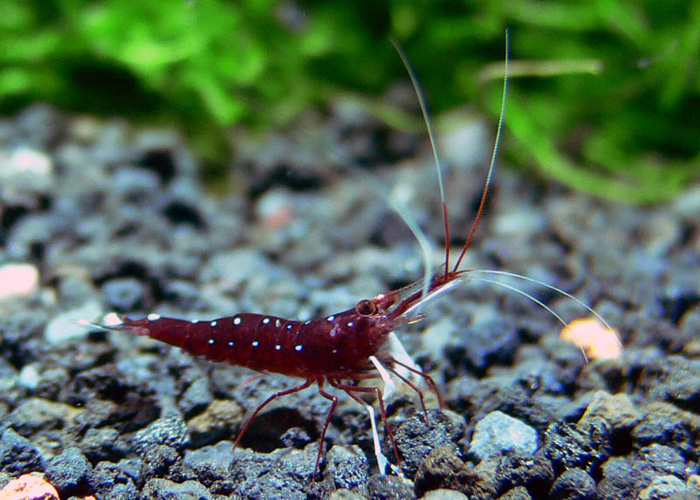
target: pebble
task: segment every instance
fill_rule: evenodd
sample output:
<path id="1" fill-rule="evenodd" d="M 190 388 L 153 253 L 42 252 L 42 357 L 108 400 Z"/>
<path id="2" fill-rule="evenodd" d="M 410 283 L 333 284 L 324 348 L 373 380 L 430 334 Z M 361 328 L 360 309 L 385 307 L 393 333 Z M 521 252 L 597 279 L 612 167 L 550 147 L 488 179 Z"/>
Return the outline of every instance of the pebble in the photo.
<path id="1" fill-rule="evenodd" d="M 208 378 L 202 377 L 192 382 L 182 395 L 179 401 L 179 407 L 185 417 L 189 417 L 200 413 L 212 402 L 213 398 Z"/>
<path id="2" fill-rule="evenodd" d="M 19 434 L 11 428 L 7 428 L 0 437 L 0 471 L 8 472 L 13 475 L 26 474 L 44 470 L 44 461 L 41 453 L 32 442 Z"/>
<path id="3" fill-rule="evenodd" d="M 108 281 L 101 286 L 106 300 L 110 308 L 122 313 L 141 309 L 144 304 L 145 289 L 142 282 L 134 278 L 121 278 Z"/>
<path id="4" fill-rule="evenodd" d="M 15 297 L 28 297 L 36 293 L 39 288 L 39 272 L 35 265 L 22 263 L 6 263 L 0 267 L 0 300 L 3 300 Z"/>
<path id="5" fill-rule="evenodd" d="M 596 497 L 596 484 L 594 479 L 584 470 L 577 468 L 571 468 L 564 471 L 555 481 L 550 491 L 549 496 L 550 500 L 594 500 Z"/>
<path id="6" fill-rule="evenodd" d="M 428 455 L 421 463 L 414 477 L 415 489 L 416 494 L 426 498 L 429 491 L 444 489 L 465 491 L 465 486 L 473 482 L 474 476 L 477 474 L 471 469 L 458 457 L 454 448 L 449 446 L 442 446 L 431 451 Z"/>
<path id="7" fill-rule="evenodd" d="M 605 460 L 610 454 L 612 449 L 610 424 L 602 418 L 590 419 L 580 426 L 573 425 L 566 422 L 558 422 L 550 425 L 545 434 L 543 450 L 545 455 L 552 461 L 556 470 L 560 472 L 569 468 L 578 467 L 591 473 L 597 464 Z"/>
<path id="8" fill-rule="evenodd" d="M 637 496 L 637 500 L 664 500 L 680 498 L 691 498 L 692 492 L 688 487 L 685 482 L 673 475 L 665 475 L 654 478 L 650 485 L 643 489 Z"/>
<path id="9" fill-rule="evenodd" d="M 98 301 L 89 301 L 80 307 L 60 313 L 54 317 L 46 326 L 44 330 L 44 339 L 51 344 L 55 345 L 68 340 L 78 338 L 85 337 L 90 329 L 78 323 L 79 320 L 86 320 L 91 321 L 101 315 L 104 310 Z"/>
<path id="10" fill-rule="evenodd" d="M 332 478 L 333 483 L 336 488 L 342 488 L 359 494 L 366 495 L 367 493 L 366 485 L 369 477 L 369 467 L 367 459 L 362 451 L 357 445 L 343 446 L 334 445 L 326 454 L 325 459 L 326 466 L 323 477 Z"/>
<path id="11" fill-rule="evenodd" d="M 431 490 L 424 494 L 421 498 L 421 500 L 470 500 L 465 494 L 454 490 L 441 488 L 439 489 Z"/>
<path id="12" fill-rule="evenodd" d="M 154 478 L 148 481 L 145 485 L 141 493 L 140 498 L 144 500 L 169 500 L 173 499 L 194 500 L 212 500 L 214 496 L 201 483 L 191 480 L 181 483 L 177 483 L 167 479 Z"/>
<path id="13" fill-rule="evenodd" d="M 480 461 L 490 456 L 500 455 L 514 452 L 525 456 L 534 454 L 538 447 L 538 436 L 534 429 L 521 421 L 499 411 L 493 411 L 487 415 L 476 424 L 468 453 Z"/>
<path id="14" fill-rule="evenodd" d="M 87 477 L 91 470 L 91 465 L 78 448 L 70 447 L 48 461 L 46 469 L 46 479 L 55 486 L 62 498 L 83 495 L 88 492 L 87 485 Z"/>
<path id="15" fill-rule="evenodd" d="M 25 474 L 8 482 L 0 491 L 0 500 L 59 500 L 59 496 L 55 488 L 49 483 L 39 476 L 31 474 Z"/>
<path id="16" fill-rule="evenodd" d="M 619 432 L 631 430 L 642 418 L 642 414 L 635 406 L 629 395 L 622 393 L 613 395 L 605 391 L 598 391 L 594 393 L 592 402 L 587 407 L 585 412 L 581 418 L 579 423 L 585 423 L 596 417 L 603 418 L 610 422 L 614 431 Z"/>
<path id="17" fill-rule="evenodd" d="M 133 446 L 139 455 L 148 454 L 150 449 L 154 446 L 159 445 L 166 445 L 182 451 L 189 442 L 189 434 L 187 426 L 183 418 L 178 415 L 170 415 L 159 419 L 153 422 L 146 427 L 135 434 Z"/>
<path id="18" fill-rule="evenodd" d="M 189 419 L 187 423 L 193 447 L 198 447 L 213 443 L 220 439 L 230 436 L 232 428 L 232 423 L 241 421 L 244 416 L 243 408 L 236 402 L 232 400 L 226 400 L 214 399 L 201 414 Z"/>
<path id="19" fill-rule="evenodd" d="M 524 487 L 536 498 L 543 498 L 547 496 L 555 477 L 553 467 L 549 459 L 542 454 L 524 456 L 517 454 L 508 455 L 503 457 L 497 469 L 496 474 L 499 485 L 499 491 L 510 490 L 519 487 Z"/>
<path id="20" fill-rule="evenodd" d="M 407 477 L 413 477 L 424 459 L 432 450 L 444 447 L 454 450 L 458 447 L 454 443 L 459 439 L 461 431 L 447 414 L 436 410 L 428 410 L 430 425 L 426 424 L 423 413 L 418 412 L 401 425 L 395 434 L 396 445 L 402 457 L 402 470 Z"/>

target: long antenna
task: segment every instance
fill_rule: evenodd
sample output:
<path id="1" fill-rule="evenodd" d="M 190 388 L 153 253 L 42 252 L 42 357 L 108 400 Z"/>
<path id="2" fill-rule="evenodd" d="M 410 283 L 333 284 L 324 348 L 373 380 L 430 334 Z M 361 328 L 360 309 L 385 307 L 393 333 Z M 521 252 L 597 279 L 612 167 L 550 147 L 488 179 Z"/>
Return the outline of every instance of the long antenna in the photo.
<path id="1" fill-rule="evenodd" d="M 401 47 L 395 39 L 391 37 L 391 42 L 399 55 L 407 71 L 417 97 L 427 130 L 432 150 L 436 168 L 443 214 L 445 238 L 445 269 L 444 273 L 447 274 L 449 267 L 449 246 L 450 236 L 448 216 L 441 163 L 431 119 L 425 96 L 416 74 L 405 53 Z M 424 288 L 424 295 L 428 292 L 427 288 Z"/>
<path id="2" fill-rule="evenodd" d="M 482 216 L 496 160 L 501 138 L 503 128 L 507 96 L 509 63 L 509 32 L 506 28 L 505 37 L 505 47 L 504 80 L 500 116 L 489 168 L 478 210 L 473 222 L 468 236 L 463 247 L 459 257 L 456 262 L 452 272 L 457 272 L 473 238 Z M 448 268 L 446 267 L 446 273 Z"/>

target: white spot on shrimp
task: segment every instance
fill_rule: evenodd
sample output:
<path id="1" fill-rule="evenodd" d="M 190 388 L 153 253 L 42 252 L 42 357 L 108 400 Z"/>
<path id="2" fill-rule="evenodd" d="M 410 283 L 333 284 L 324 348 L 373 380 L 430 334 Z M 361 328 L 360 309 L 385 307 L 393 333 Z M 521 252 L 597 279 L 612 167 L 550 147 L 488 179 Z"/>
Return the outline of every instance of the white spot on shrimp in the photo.
<path id="1" fill-rule="evenodd" d="M 304 324 L 305 325 L 307 325 L 311 323 L 311 320 L 307 320 Z"/>
<path id="2" fill-rule="evenodd" d="M 237 326 L 241 324 L 242 321 L 240 317 L 236 316 L 233 320 L 233 324 Z"/>
<path id="3" fill-rule="evenodd" d="M 199 323 L 199 319 L 195 319 L 191 321 L 192 324 L 196 324 Z"/>
<path id="4" fill-rule="evenodd" d="M 289 330 L 293 329 L 293 325 L 292 324 L 288 324 L 287 327 L 288 331 Z"/>
<path id="5" fill-rule="evenodd" d="M 338 350 L 337 349 L 333 349 L 332 352 L 334 355 L 338 354 Z"/>
<path id="6" fill-rule="evenodd" d="M 302 351 L 303 347 L 302 345 L 298 345 L 296 346 L 295 347 L 295 351 L 299 352 Z"/>
<path id="7" fill-rule="evenodd" d="M 149 321 L 155 321 L 161 318 L 160 314 L 154 313 L 152 313 L 148 315 L 147 318 Z"/>
<path id="8" fill-rule="evenodd" d="M 279 351 L 280 349 L 281 351 L 281 345 L 279 344 L 278 343 L 275 347 L 275 349 Z"/>
<path id="9" fill-rule="evenodd" d="M 209 339 L 208 343 L 210 344 L 208 345 L 213 345 L 215 344 L 215 340 L 213 339 Z"/>
<path id="10" fill-rule="evenodd" d="M 350 328 L 354 327 L 354 322 L 351 321 L 347 323 L 347 327 L 351 327 Z"/>
<path id="11" fill-rule="evenodd" d="M 334 315 L 330 315 L 332 316 L 327 317 L 327 321 L 329 322 L 333 322 L 335 320 L 335 316 Z"/>
<path id="12" fill-rule="evenodd" d="M 217 321 L 212 321 L 210 324 L 211 327 L 216 327 L 217 325 Z"/>
<path id="13" fill-rule="evenodd" d="M 262 323 L 265 324 L 269 324 L 270 320 L 270 318 L 269 317 L 265 317 L 264 319 L 263 317 Z"/>
<path id="14" fill-rule="evenodd" d="M 229 341 L 228 344 L 229 347 L 234 347 L 234 343 L 233 341 Z"/>
<path id="15" fill-rule="evenodd" d="M 252 344 L 253 347 L 257 347 L 259 346 L 259 342 L 257 341 L 253 341 Z"/>
<path id="16" fill-rule="evenodd" d="M 278 318 L 277 320 L 276 318 L 275 323 L 276 328 L 279 328 L 281 326 L 281 322 Z"/>

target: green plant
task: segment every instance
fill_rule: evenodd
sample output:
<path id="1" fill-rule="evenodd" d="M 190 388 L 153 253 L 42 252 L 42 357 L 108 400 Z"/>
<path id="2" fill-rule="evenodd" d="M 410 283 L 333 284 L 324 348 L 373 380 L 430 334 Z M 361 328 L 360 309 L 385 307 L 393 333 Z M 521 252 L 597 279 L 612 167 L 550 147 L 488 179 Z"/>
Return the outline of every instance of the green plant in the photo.
<path id="1" fill-rule="evenodd" d="M 221 154 L 226 128 L 236 123 L 267 129 L 282 126 L 308 106 L 347 94 L 379 96 L 390 83 L 406 76 L 388 40 L 391 34 L 399 39 L 414 64 L 436 113 L 466 102 L 497 113 L 501 74 L 491 68 L 502 66 L 505 27 L 511 30 L 513 70 L 506 125 L 513 139 L 504 142 L 507 159 L 581 190 L 641 204 L 670 198 L 699 175 L 700 163 L 697 138 L 700 134 L 700 114 L 692 111 L 700 105 L 700 2 L 696 0 L 608 0 L 552 2 L 519 0 L 489 2 L 436 0 L 335 2 L 276 0 L 57 0 L 5 0 L 0 25 L 0 110 L 11 113 L 33 100 L 46 100 L 66 109 L 107 114 L 125 114 L 146 121 L 177 121 L 198 143 L 203 154 L 215 159 Z"/>

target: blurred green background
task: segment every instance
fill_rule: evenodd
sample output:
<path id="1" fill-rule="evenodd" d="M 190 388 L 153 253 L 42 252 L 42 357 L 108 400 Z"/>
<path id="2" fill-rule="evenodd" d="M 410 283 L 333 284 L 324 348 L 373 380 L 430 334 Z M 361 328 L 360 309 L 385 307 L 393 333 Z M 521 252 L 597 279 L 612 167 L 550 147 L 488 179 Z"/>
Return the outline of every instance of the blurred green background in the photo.
<path id="1" fill-rule="evenodd" d="M 506 123 L 505 154 L 511 162 L 584 191 L 633 203 L 652 203 L 671 198 L 700 177 L 700 1 L 687 0 L 453 1 L 416 0 L 336 2 L 276 0 L 63 0 L 4 0 L 0 24 L 0 113 L 8 115 L 39 99 L 63 109 L 111 116 L 116 114 L 151 123 L 177 122 L 204 155 L 226 164 L 219 149 L 227 128 L 235 124 L 266 130 L 280 128 L 309 106 L 351 94 L 378 101 L 389 85 L 407 76 L 389 40 L 392 35 L 402 44 L 426 89 L 434 114 L 466 103 L 481 108 L 495 119 L 499 111 L 505 30 L 510 28 L 512 68 Z"/>

